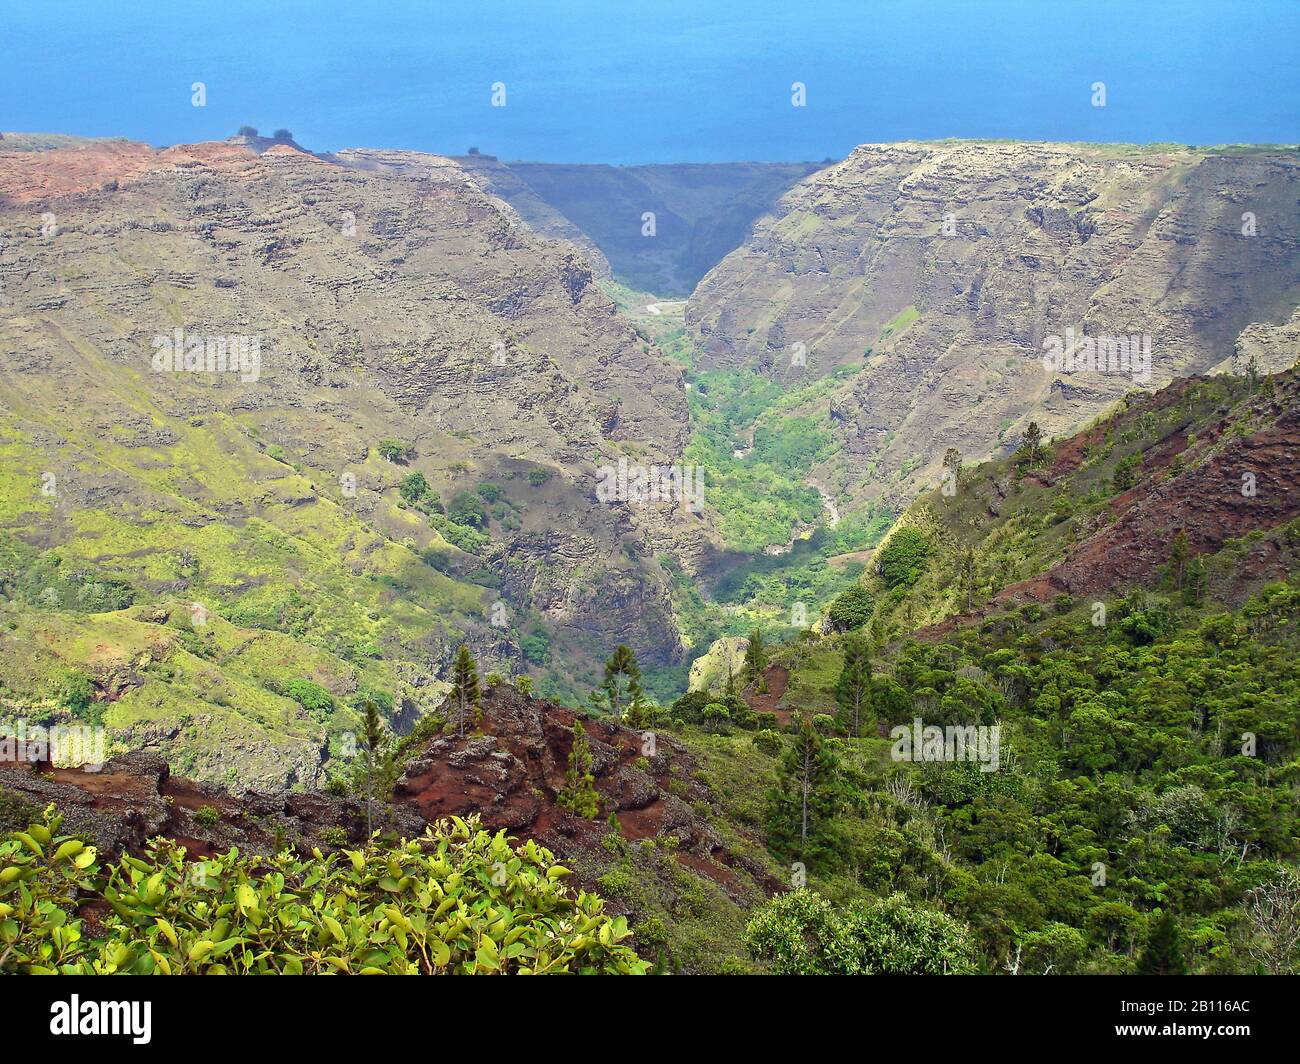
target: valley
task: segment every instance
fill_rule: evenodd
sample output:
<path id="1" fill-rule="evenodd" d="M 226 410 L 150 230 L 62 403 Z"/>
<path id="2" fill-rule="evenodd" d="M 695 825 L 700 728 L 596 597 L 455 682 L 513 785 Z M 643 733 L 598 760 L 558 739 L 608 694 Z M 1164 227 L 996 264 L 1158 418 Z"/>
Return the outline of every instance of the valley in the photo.
<path id="1" fill-rule="evenodd" d="M 1174 933 L 1183 969 L 1212 974 L 1294 970 L 1298 959 L 1261 930 L 1261 891 L 1290 892 L 1298 842 L 1300 451 L 1300 165 L 1294 148 L 940 141 L 870 144 L 823 163 L 578 166 L 358 147 L 315 155 L 291 139 L 254 137 L 169 146 L 5 132 L 0 157 L 0 732 L 88 728 L 108 737 L 104 767 L 38 750 L 0 761 L 0 827 L 73 839 L 108 861 L 155 861 L 154 835 L 186 846 L 190 862 L 283 861 L 295 883 L 314 862 L 345 878 L 317 935 L 362 941 L 339 970 L 409 971 L 407 955 L 375 946 L 429 904 L 345 914 L 356 890 L 399 893 L 405 841 L 432 829 L 483 881 L 421 971 L 549 970 L 550 953 L 488 936 L 468 907 L 568 877 L 586 894 L 545 898 L 590 927 L 564 945 L 592 971 L 706 973 L 1137 973 Z M 151 972 L 166 964 L 270 964 L 234 942 L 210 961 L 104 943 L 66 962 Z M 921 723 L 976 735 L 998 764 L 924 755 Z M 615 469 L 672 471 L 664 485 L 703 483 L 701 506 L 669 491 L 638 494 Z M 318 951 L 285 945 L 274 971 L 329 967 Z M 1113 362 L 1049 366 L 1053 338 Z M 489 872 L 488 849 L 519 878 L 504 886 Z M 175 922 L 199 918 L 177 883 Z M 897 745 L 916 723 L 917 756 Z M 48 803 L 65 819 L 39 829 Z"/>

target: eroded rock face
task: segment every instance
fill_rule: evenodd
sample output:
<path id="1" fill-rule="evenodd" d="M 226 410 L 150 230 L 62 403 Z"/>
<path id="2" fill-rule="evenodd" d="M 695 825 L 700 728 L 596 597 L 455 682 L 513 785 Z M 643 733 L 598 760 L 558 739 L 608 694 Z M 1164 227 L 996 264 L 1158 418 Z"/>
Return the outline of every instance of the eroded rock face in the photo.
<path id="1" fill-rule="evenodd" d="M 56 546 L 75 533 L 71 517 L 89 507 L 130 514 L 201 507 L 192 520 L 312 525 L 321 506 L 343 503 L 387 537 L 422 549 L 438 541 L 423 521 L 395 514 L 375 498 L 394 484 L 364 467 L 378 440 L 389 436 L 415 443 L 412 464 L 444 492 L 484 480 L 545 474 L 517 528 L 502 530 L 487 559 L 521 610 L 536 606 L 549 622 L 604 643 L 627 642 L 648 662 L 671 662 L 682 651 L 667 615 L 667 585 L 651 558 L 673 542 L 672 527 L 685 521 L 595 499 L 596 467 L 630 447 L 647 462 L 678 462 L 689 433 L 681 371 L 623 322 L 573 245 L 540 237 L 456 161 L 417 153 L 349 151 L 325 160 L 282 145 L 260 154 L 236 142 L 184 145 L 162 151 L 117 141 L 0 156 L 0 343 L 7 352 L 0 397 L 6 433 L 22 434 L 36 468 L 58 474 L 68 506 L 32 525 L 29 540 Z M 163 485 L 152 474 L 184 448 L 232 449 L 231 429 L 298 464 L 318 486 L 271 472 L 248 490 L 214 490 L 212 479 L 190 468 Z M 187 337 L 257 338 L 260 364 L 254 373 L 155 372 L 156 341 L 181 328 Z M 356 495 L 345 500 L 335 485 L 347 470 L 356 477 Z M 106 460 L 107 445 L 129 451 L 126 463 Z M 124 563 L 147 581 L 149 567 L 137 557 Z M 471 625 L 463 622 L 444 642 L 457 643 Z M 464 558 L 458 576 L 477 564 Z"/>
<path id="2" fill-rule="evenodd" d="M 669 736 L 658 732 L 652 756 L 646 756 L 646 736 L 608 721 L 585 721 L 600 806 L 598 817 L 584 820 L 555 802 L 564 781 L 572 742 L 573 712 L 499 686 L 485 693 L 481 724 L 465 733 L 436 735 L 412 752 L 388 802 L 372 802 L 369 822 L 365 800 L 311 791 L 289 794 L 248 789 L 236 795 L 220 785 L 178 778 L 158 753 L 139 751 L 109 759 L 98 773 L 42 763 L 0 762 L 0 790 L 10 811 L 15 797 L 34 815 L 53 802 L 64 816 L 63 832 L 86 835 L 107 855 L 141 851 L 148 839 L 159 835 L 181 842 L 194 858 L 238 848 L 267 855 L 287 847 L 304 854 L 362 844 L 371 828 L 399 837 L 418 838 L 430 823 L 449 816 L 479 816 L 485 829 L 536 840 L 563 859 L 575 859 L 592 868 L 609 864 L 602 842 L 612 832 L 630 841 L 670 839 L 679 862 L 713 880 L 725 890 L 747 897 L 732 869 L 743 869 L 753 881 L 775 888 L 761 862 L 744 853 L 732 853 L 693 805 L 710 802 L 710 791 L 695 778 L 696 766 L 688 750 Z"/>
<path id="3" fill-rule="evenodd" d="M 1189 557 L 1216 552 L 1230 540 L 1281 527 L 1300 514 L 1300 379 L 1295 373 L 1276 378 L 1271 392 L 1252 398 L 1253 431 L 1231 432 L 1226 418 L 1211 425 L 1188 447 L 1185 437 L 1167 441 L 1144 456 L 1144 470 L 1133 488 L 1115 497 L 1109 506 L 1114 520 L 1067 550 L 1065 558 L 1045 573 L 1046 586 L 1076 595 L 1153 582 L 1169 563 L 1170 544 L 1177 531 L 1186 535 Z M 1180 382 L 1180 386 L 1163 391 L 1150 406 L 1154 411 L 1176 403 L 1190 382 Z M 1033 596 L 1043 581 L 1007 588 L 1007 600 Z M 1177 453 L 1180 469 L 1170 476 L 1169 461 Z"/>
<path id="4" fill-rule="evenodd" d="M 97 773 L 77 768 L 56 768 L 44 762 L 0 761 L 0 790 L 29 806 L 34 814 L 53 802 L 63 819 L 61 832 L 89 837 L 106 857 L 141 851 L 149 839 L 162 835 L 184 844 L 192 858 L 224 852 L 235 846 L 246 852 L 270 854 L 288 846 L 307 854 L 315 845 L 325 849 L 362 843 L 368 835 L 364 803 L 313 791 L 291 795 L 250 790 L 237 795 L 217 785 L 173 777 L 166 761 L 155 752 L 135 751 L 109 759 Z M 377 803 L 372 808 L 373 828 L 411 837 L 423 834 L 425 822 L 408 810 Z"/>
<path id="5" fill-rule="evenodd" d="M 1254 151 L 1232 154 L 1039 144 L 960 143 L 867 144 L 791 189 L 751 236 L 701 282 L 686 311 L 709 365 L 754 367 L 795 382 L 846 367 L 863 370 L 810 407 L 843 448 L 813 475 L 834 493 L 851 501 L 882 497 L 896 504 L 937 483 L 944 450 L 955 445 L 970 462 L 1014 444 L 1031 417 L 1052 437 L 1075 430 L 1133 388 L 1158 388 L 1175 377 L 1227 367 L 1255 356 L 1262 368 L 1279 369 L 1294 362 L 1295 293 L 1300 282 L 1300 162 L 1293 153 Z M 1136 382 L 1130 374 L 1053 373 L 1043 366 L 1044 340 L 1070 330 L 1092 336 L 1151 336 L 1150 381 Z M 807 368 L 791 365 L 793 344 L 805 346 Z"/>
<path id="6" fill-rule="evenodd" d="M 578 845 L 592 845 L 607 828 L 606 817 L 614 813 L 624 836 L 635 839 L 675 835 L 684 849 L 706 860 L 715 856 L 724 863 L 719 839 L 679 794 L 706 801 L 708 792 L 693 779 L 695 763 L 684 747 L 664 733 L 655 733 L 653 756 L 647 756 L 645 734 L 602 720 L 585 720 L 595 785 L 601 801 L 601 816 L 593 821 L 581 820 L 555 802 L 565 782 L 575 713 L 501 685 L 485 696 L 480 734 L 446 735 L 428 741 L 414 756 L 395 788 L 394 801 L 430 820 L 449 815 L 481 814 L 486 827 L 534 836 L 559 853 Z"/>

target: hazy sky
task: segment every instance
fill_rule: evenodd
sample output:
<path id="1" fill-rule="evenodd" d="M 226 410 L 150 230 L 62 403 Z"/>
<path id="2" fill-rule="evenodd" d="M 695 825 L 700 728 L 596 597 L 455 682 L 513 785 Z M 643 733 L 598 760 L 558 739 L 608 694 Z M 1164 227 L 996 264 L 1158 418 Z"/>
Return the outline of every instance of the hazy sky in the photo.
<path id="1" fill-rule="evenodd" d="M 454 152 L 472 145 L 507 158 L 618 162 L 745 159 L 820 159 L 868 141 L 954 136 L 1097 141 L 1296 142 L 1300 137 L 1300 0 L 662 0 L 652 3 L 602 0 L 0 0 L 0 129 L 125 136 L 158 144 L 224 137 L 246 122 L 268 131 L 284 125 L 307 147 L 384 146 Z M 806 84 L 807 107 L 791 107 L 791 84 Z M 506 107 L 491 106 L 492 83 L 506 85 Z M 191 106 L 193 82 L 206 85 L 206 107 Z M 1107 107 L 1093 107 L 1091 86 L 1106 84 Z"/>

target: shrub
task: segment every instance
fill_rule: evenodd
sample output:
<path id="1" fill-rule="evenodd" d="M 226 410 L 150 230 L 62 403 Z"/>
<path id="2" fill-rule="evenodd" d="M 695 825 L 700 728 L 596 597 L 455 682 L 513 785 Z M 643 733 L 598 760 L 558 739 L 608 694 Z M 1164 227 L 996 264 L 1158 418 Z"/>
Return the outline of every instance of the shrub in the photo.
<path id="1" fill-rule="evenodd" d="M 544 629 L 536 628 L 529 633 L 523 636 L 520 641 L 521 649 L 526 660 L 535 665 L 545 665 L 549 659 L 550 651 L 550 640 Z"/>
<path id="2" fill-rule="evenodd" d="M 483 528 L 487 523 L 487 513 L 480 498 L 476 494 L 466 491 L 460 491 L 453 496 L 447 507 L 447 517 L 453 523 L 477 529 Z"/>
<path id="3" fill-rule="evenodd" d="M 411 505 L 419 506 L 436 497 L 423 474 L 417 471 L 402 478 L 398 485 L 399 492 L 403 500 Z"/>
<path id="4" fill-rule="evenodd" d="M 322 844 L 332 849 L 340 849 L 348 844 L 348 837 L 345 829 L 338 826 L 332 826 L 321 829 L 318 834 L 320 840 Z"/>
<path id="5" fill-rule="evenodd" d="M 95 689 L 90 678 L 84 674 L 76 671 L 69 671 L 64 676 L 57 692 L 57 697 L 60 705 L 76 717 L 84 719 L 88 716 L 88 712 L 94 701 Z"/>
<path id="6" fill-rule="evenodd" d="M 307 679 L 297 678 L 288 681 L 285 688 L 286 694 L 310 713 L 325 714 L 332 712 L 335 707 L 334 699 L 323 687 Z"/>
<path id="7" fill-rule="evenodd" d="M 380 441 L 377 446 L 377 453 L 387 461 L 401 463 L 408 459 L 414 452 L 413 448 L 404 442 L 389 438 Z"/>
<path id="8" fill-rule="evenodd" d="M 913 906 L 902 893 L 870 904 L 858 902 L 839 912 L 824 898 L 810 890 L 801 889 L 774 897 L 756 913 L 745 929 L 746 945 L 757 959 L 766 960 L 776 974 L 968 974 L 976 971 L 975 952 L 970 929 L 948 915 Z"/>
<path id="9" fill-rule="evenodd" d="M 878 568 L 888 588 L 905 587 L 913 585 L 922 571 L 931 551 L 931 546 L 927 537 L 916 528 L 903 528 L 894 533 L 878 557 Z"/>
<path id="10" fill-rule="evenodd" d="M 219 811 L 214 807 L 206 804 L 193 812 L 193 819 L 202 825 L 207 826 L 212 826 L 219 822 L 220 818 Z"/>
<path id="11" fill-rule="evenodd" d="M 476 819 L 441 821 L 420 839 L 298 859 L 286 851 L 272 857 L 228 853 L 191 864 L 183 847 L 161 838 L 150 841 L 143 858 L 125 857 L 101 870 L 95 848 L 58 832 L 60 821 L 50 808 L 40 822 L 0 843 L 0 974 L 421 974 L 578 973 L 643 974 L 650 966 L 623 943 L 630 935 L 625 918 L 610 919 L 599 896 L 569 889 L 562 881 L 571 873 L 532 840 L 516 847 L 504 834 L 482 832 Z M 85 925 L 75 912 L 87 902 L 105 904 L 97 925 Z"/>
<path id="12" fill-rule="evenodd" d="M 831 604 L 826 613 L 837 631 L 849 631 L 859 628 L 869 620 L 875 607 L 872 595 L 865 587 L 856 584 L 842 592 Z"/>

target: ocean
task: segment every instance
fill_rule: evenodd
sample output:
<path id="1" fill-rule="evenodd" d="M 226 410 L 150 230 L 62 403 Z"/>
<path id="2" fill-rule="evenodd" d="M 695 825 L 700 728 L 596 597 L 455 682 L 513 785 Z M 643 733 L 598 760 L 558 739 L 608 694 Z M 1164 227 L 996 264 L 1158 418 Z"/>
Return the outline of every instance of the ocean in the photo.
<path id="1" fill-rule="evenodd" d="M 0 129 L 130 137 L 158 144 L 226 137 L 248 123 L 267 133 L 284 126 L 312 151 L 364 145 L 459 153 L 471 147 L 511 160 L 628 163 L 838 158 L 862 142 L 953 137 L 1193 143 L 1300 141 L 1300 0 L 804 0 L 663 0 L 654 4 L 621 0 L 376 0 L 349 2 L 293 0 L 5 0 L 0 15 Z M 1097 82 L 1105 85 L 1105 106 L 1095 106 Z"/>

